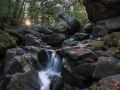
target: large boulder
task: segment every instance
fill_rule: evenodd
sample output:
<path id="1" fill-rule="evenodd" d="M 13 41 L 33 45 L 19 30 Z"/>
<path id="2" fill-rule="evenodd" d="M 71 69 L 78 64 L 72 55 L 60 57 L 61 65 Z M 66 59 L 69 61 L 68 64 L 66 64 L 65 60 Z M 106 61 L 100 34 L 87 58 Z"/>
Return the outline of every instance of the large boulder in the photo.
<path id="1" fill-rule="evenodd" d="M 83 59 L 88 58 L 97 59 L 97 57 L 95 53 L 89 49 L 84 48 L 80 48 L 78 45 L 78 47 L 74 46 L 70 46 L 68 47 L 62 47 L 64 48 L 60 51 L 58 52 L 62 55 L 61 56 L 68 58 L 69 58 L 69 60 L 75 61 L 79 61 Z"/>
<path id="2" fill-rule="evenodd" d="M 98 0 L 100 1 L 94 0 L 84 0 L 84 4 L 86 7 L 86 9 L 88 13 L 88 18 L 91 20 L 89 21 L 96 22 L 110 18 L 120 16 L 120 10 L 119 12 L 120 5 L 120 1 L 118 0 Z"/>
<path id="3" fill-rule="evenodd" d="M 28 71 L 29 72 L 15 74 L 7 77 L 3 83 L 1 89 L 4 90 L 40 90 L 40 83 L 38 74 L 36 70 L 32 69 Z"/>
<path id="4" fill-rule="evenodd" d="M 33 36 L 35 35 L 30 34 L 26 34 L 24 38 L 25 40 L 25 45 L 28 46 L 33 46 L 42 47 L 43 45 L 43 43 L 41 39 L 37 37 Z"/>
<path id="5" fill-rule="evenodd" d="M 62 43 L 66 38 L 67 37 L 63 34 L 55 34 L 51 35 L 43 35 L 42 38 L 43 41 L 52 46 L 56 46 L 57 47 L 61 45 Z"/>
<path id="6" fill-rule="evenodd" d="M 18 47 L 16 48 L 8 49 L 6 55 L 6 61 L 4 71 L 5 75 L 10 74 L 14 74 L 18 72 L 23 72 L 28 70 L 32 67 L 31 66 L 35 68 L 35 69 L 39 69 L 39 65 L 40 67 L 38 60 L 37 53 L 40 51 L 35 51 L 35 46 L 33 51 L 33 47 L 31 50 L 29 46 L 28 49 L 25 47 L 23 47 L 27 49 L 25 49 Z M 14 68 L 15 67 L 17 68 Z"/>
<path id="7" fill-rule="evenodd" d="M 64 82 L 71 86 L 80 88 L 84 88 L 88 85 L 87 80 L 84 76 L 79 76 L 81 75 L 77 76 L 67 69 L 68 68 L 62 67 L 62 73 L 61 71 L 62 78 Z"/>
<path id="8" fill-rule="evenodd" d="M 96 84 L 91 86 L 90 89 L 91 90 L 120 90 L 120 75 L 118 74 L 119 75 L 110 76 L 105 78 L 101 80 L 97 83 Z"/>
<path id="9" fill-rule="evenodd" d="M 98 79 L 101 79 L 105 77 L 113 75 L 118 74 L 120 73 L 119 69 L 120 67 L 120 60 L 111 56 L 107 57 L 105 56 L 103 56 L 98 59 L 98 60 L 94 74 L 94 77 Z"/>
<path id="10" fill-rule="evenodd" d="M 100 1 L 96 0 L 84 0 L 84 4 L 86 8 L 88 15 L 89 20 L 94 23 L 96 24 L 97 28 L 101 29 L 99 30 L 104 30 L 100 32 L 106 31 L 106 33 L 109 32 L 115 31 L 119 31 L 120 27 L 120 10 L 119 12 L 120 5 L 120 1 L 118 0 L 98 0 Z"/>
<path id="11" fill-rule="evenodd" d="M 81 27 L 81 23 L 73 17 L 66 13 L 63 12 L 58 14 L 58 19 L 60 19 L 64 20 L 67 24 L 63 24 L 64 26 L 64 31 L 63 32 L 69 35 L 73 35 L 74 33 L 78 32 Z M 59 27 L 58 26 L 58 28 L 59 28 Z"/>

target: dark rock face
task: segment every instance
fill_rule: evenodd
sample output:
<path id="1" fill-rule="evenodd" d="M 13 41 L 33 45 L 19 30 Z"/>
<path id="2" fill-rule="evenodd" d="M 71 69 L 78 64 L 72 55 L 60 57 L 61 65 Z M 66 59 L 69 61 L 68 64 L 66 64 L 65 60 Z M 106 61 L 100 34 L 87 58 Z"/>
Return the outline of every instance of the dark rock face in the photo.
<path id="1" fill-rule="evenodd" d="M 98 29 L 103 30 L 103 31 L 100 31 L 102 32 L 104 31 L 109 32 L 119 31 L 120 29 L 120 24 L 119 26 L 120 22 L 120 9 L 119 11 L 120 5 L 120 1 L 118 0 L 98 0 L 100 1 L 96 0 L 84 0 L 84 4 L 86 8 L 88 15 L 89 20 L 94 23 L 95 23 Z"/>
<path id="2" fill-rule="evenodd" d="M 86 78 L 82 76 L 76 77 L 75 74 L 71 73 L 69 70 L 64 67 L 62 67 L 62 73 L 61 73 L 63 81 L 68 84 L 74 87 L 83 88 L 87 86 L 87 83 L 84 83 L 88 81 L 87 80 Z"/>
<path id="3" fill-rule="evenodd" d="M 119 12 L 120 5 L 120 1 L 118 0 L 98 0 L 100 1 L 94 0 L 84 0 L 84 4 L 86 7 L 87 13 L 88 11 L 88 16 L 90 20 L 90 21 L 95 22 L 96 22 L 110 18 L 120 16 L 120 10 Z"/>
<path id="4" fill-rule="evenodd" d="M 90 90 L 119 90 L 120 88 L 120 75 L 118 74 L 119 75 L 110 76 L 105 78 L 101 80 L 96 84 L 90 87 Z"/>

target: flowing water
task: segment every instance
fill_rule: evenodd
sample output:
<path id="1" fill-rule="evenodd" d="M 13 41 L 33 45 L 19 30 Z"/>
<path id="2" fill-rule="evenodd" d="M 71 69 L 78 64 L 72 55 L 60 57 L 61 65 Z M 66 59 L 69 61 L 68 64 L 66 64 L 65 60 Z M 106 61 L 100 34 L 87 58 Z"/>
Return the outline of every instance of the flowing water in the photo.
<path id="1" fill-rule="evenodd" d="M 48 77 L 52 77 L 56 76 L 60 77 L 61 75 L 61 68 L 60 59 L 54 50 L 46 50 L 47 55 L 48 59 L 48 63 L 44 70 L 40 71 L 39 73 L 39 77 L 42 84 L 41 88 L 39 89 L 42 90 L 50 90 L 50 78 Z"/>

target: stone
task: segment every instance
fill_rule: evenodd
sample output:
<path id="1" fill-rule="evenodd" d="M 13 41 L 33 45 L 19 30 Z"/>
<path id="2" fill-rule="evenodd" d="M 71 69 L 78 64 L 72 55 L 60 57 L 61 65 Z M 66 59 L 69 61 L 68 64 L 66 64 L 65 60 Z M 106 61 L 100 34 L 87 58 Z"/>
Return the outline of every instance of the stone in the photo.
<path id="1" fill-rule="evenodd" d="M 116 32 L 109 34 L 103 37 L 104 44 L 108 46 L 109 47 L 119 47 L 120 35 L 120 33 L 119 32 Z"/>
<path id="2" fill-rule="evenodd" d="M 38 60 L 37 55 L 28 53 L 27 53 L 23 55 L 17 55 L 15 56 L 10 59 L 6 59 L 6 63 L 4 69 L 4 71 L 5 75 L 9 75 L 14 74 L 19 72 L 20 73 L 28 71 L 30 69 L 32 68 L 30 67 L 34 67 L 37 71 L 38 70 L 40 66 Z"/>
<path id="3" fill-rule="evenodd" d="M 94 85 L 93 84 L 90 88 L 90 90 L 119 90 L 120 88 L 120 75 L 118 74 L 119 75 L 115 75 L 104 78 Z"/>
<path id="4" fill-rule="evenodd" d="M 89 49 L 82 48 L 73 46 L 69 46 L 71 47 L 65 47 L 61 50 L 61 54 L 65 57 L 67 57 L 71 60 L 78 61 L 86 58 L 90 58 L 97 59 L 97 57 L 95 53 Z"/>
<path id="5" fill-rule="evenodd" d="M 63 34 L 55 34 L 51 35 L 44 35 L 42 38 L 43 41 L 52 46 L 55 46 L 56 47 L 61 45 L 62 43 L 66 38 L 67 37 Z"/>
<path id="6" fill-rule="evenodd" d="M 111 57 L 107 57 L 104 56 L 100 57 L 99 56 L 98 62 L 97 62 L 95 70 L 94 75 L 95 78 L 100 79 L 105 78 L 105 77 L 113 75 L 118 74 L 120 73 L 119 69 L 120 67 L 120 60 L 116 58 L 109 56 Z"/>
<path id="7" fill-rule="evenodd" d="M 90 21 L 95 22 L 103 20 L 114 17 L 119 16 L 120 14 L 119 7 L 120 9 L 120 1 L 118 0 L 98 0 L 100 1 L 92 0 L 84 0 L 84 4 L 86 8 L 88 15 L 88 19 L 89 17 Z"/>
<path id="8" fill-rule="evenodd" d="M 78 32 L 81 27 L 81 23 L 73 17 L 67 14 L 67 13 L 61 12 L 63 13 L 59 13 L 57 17 L 59 19 L 60 19 L 64 20 L 67 24 L 66 26 L 65 24 L 65 29 L 64 33 L 68 35 L 72 35 L 77 32 Z"/>
<path id="9" fill-rule="evenodd" d="M 30 34 L 26 34 L 24 38 L 25 40 L 25 45 L 28 46 L 33 46 L 42 47 L 43 43 L 41 39 L 37 37 L 33 36 L 35 35 Z"/>
<path id="10" fill-rule="evenodd" d="M 74 40 L 80 41 L 84 40 L 89 39 L 90 35 L 85 33 L 75 33 L 75 35 L 76 39 Z"/>
<path id="11" fill-rule="evenodd" d="M 63 67 L 62 68 L 62 72 L 61 73 L 63 81 L 67 84 L 71 86 L 81 88 L 85 88 L 88 84 L 87 83 L 87 79 L 83 76 L 76 77 L 75 75 L 70 72 L 67 68 Z"/>
<path id="12" fill-rule="evenodd" d="M 86 8 L 86 12 L 87 10 L 89 20 L 95 24 L 96 24 L 96 27 L 101 31 L 97 32 L 102 35 L 105 35 L 110 32 L 120 31 L 120 24 L 119 26 L 120 22 L 120 10 L 119 12 L 120 5 L 120 1 L 118 0 L 98 0 L 100 1 L 94 0 L 84 0 L 84 4 Z"/>
<path id="13" fill-rule="evenodd" d="M 6 90 L 40 90 L 40 86 L 39 77 L 37 71 L 36 71 L 33 69 L 32 69 L 29 71 L 24 73 L 20 73 L 9 76 L 10 78 L 9 83 L 5 86 L 7 87 L 2 89 Z M 3 84 L 4 86 L 4 83 Z"/>

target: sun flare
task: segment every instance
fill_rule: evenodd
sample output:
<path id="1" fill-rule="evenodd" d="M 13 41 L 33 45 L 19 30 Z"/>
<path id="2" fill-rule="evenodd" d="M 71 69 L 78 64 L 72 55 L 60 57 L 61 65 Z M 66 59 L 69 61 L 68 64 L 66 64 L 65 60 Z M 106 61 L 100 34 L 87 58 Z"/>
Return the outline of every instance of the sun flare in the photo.
<path id="1" fill-rule="evenodd" d="M 25 23 L 26 26 L 30 26 L 31 25 L 31 21 L 28 19 L 26 19 L 24 23 Z"/>

